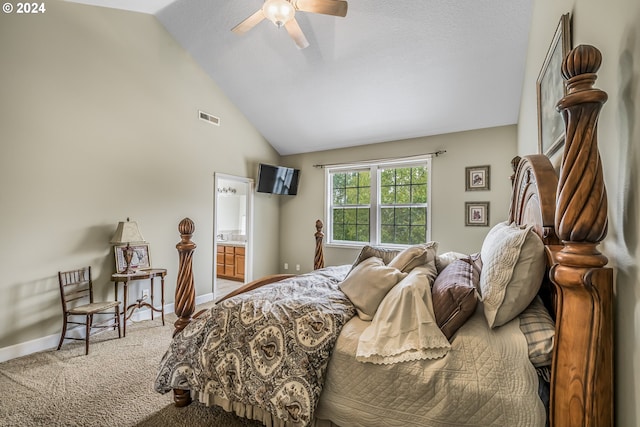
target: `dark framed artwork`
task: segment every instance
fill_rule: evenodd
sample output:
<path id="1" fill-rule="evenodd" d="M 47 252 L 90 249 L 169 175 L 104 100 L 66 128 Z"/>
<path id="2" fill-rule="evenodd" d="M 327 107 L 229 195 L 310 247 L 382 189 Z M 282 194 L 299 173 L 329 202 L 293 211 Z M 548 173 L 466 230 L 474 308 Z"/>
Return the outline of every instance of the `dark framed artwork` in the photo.
<path id="1" fill-rule="evenodd" d="M 489 226 L 489 202 L 465 202 L 465 226 Z"/>
<path id="2" fill-rule="evenodd" d="M 133 251 L 133 255 L 131 261 L 130 268 L 135 270 L 150 268 L 151 265 L 149 251 L 149 244 L 133 244 L 129 246 Z M 124 252 L 127 246 L 126 244 L 121 244 L 114 246 L 114 251 L 116 267 L 116 272 L 120 273 L 126 270 L 126 261 L 124 256 Z"/>
<path id="3" fill-rule="evenodd" d="M 466 191 L 483 190 L 490 190 L 490 167 L 488 164 L 483 166 L 474 166 L 465 168 L 465 173 Z"/>
<path id="4" fill-rule="evenodd" d="M 547 53 L 536 84 L 538 115 L 538 127 L 539 153 L 551 156 L 561 148 L 564 142 L 564 123 L 561 115 L 556 109 L 556 103 L 566 95 L 566 86 L 561 73 L 562 62 L 571 48 L 571 33 L 570 14 L 562 15 L 553 37 L 551 44 Z"/>

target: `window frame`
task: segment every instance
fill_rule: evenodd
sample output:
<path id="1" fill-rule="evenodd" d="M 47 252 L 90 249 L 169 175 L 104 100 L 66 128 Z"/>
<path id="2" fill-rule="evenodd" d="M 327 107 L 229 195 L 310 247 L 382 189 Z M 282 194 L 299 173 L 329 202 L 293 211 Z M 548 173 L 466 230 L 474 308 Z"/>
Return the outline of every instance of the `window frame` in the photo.
<path id="1" fill-rule="evenodd" d="M 414 157 L 372 162 L 359 162 L 329 166 L 325 166 L 325 192 L 324 196 L 325 208 L 325 247 L 361 248 L 366 245 L 381 246 L 392 248 L 406 248 L 412 244 L 401 244 L 381 243 L 381 226 L 380 222 L 382 206 L 387 206 L 381 202 L 380 190 L 381 184 L 381 170 L 385 168 L 395 168 L 425 166 L 427 175 L 427 203 L 409 204 L 409 206 L 426 206 L 426 242 L 431 241 L 431 223 L 432 209 L 431 205 L 432 169 L 431 156 Z M 333 217 L 332 213 L 333 201 L 333 193 L 332 174 L 337 173 L 362 170 L 370 170 L 370 179 L 371 191 L 369 207 L 370 211 L 370 234 L 368 242 L 360 241 L 353 241 L 333 240 Z"/>

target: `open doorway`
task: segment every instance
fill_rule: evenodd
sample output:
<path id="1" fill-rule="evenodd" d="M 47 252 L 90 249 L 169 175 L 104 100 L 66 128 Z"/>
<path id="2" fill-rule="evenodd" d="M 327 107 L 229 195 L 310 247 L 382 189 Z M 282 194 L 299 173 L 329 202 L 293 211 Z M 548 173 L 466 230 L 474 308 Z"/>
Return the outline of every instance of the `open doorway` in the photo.
<path id="1" fill-rule="evenodd" d="M 253 218 L 253 179 L 218 173 L 214 173 L 215 204 L 214 209 L 214 249 L 212 290 L 215 301 L 231 291 L 252 280 L 252 250 L 253 236 L 252 232 Z"/>

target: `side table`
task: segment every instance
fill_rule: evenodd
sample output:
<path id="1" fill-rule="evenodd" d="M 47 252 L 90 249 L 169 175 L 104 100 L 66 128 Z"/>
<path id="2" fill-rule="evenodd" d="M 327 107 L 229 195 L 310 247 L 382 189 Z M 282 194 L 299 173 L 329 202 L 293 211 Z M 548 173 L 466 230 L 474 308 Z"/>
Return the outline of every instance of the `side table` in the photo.
<path id="1" fill-rule="evenodd" d="M 115 299 L 118 300 L 118 284 L 123 284 L 123 309 L 122 313 L 123 319 L 122 325 L 123 329 L 123 337 L 126 336 L 126 325 L 127 321 L 133 314 L 136 309 L 144 307 L 149 307 L 151 311 L 151 319 L 153 320 L 154 316 L 154 312 L 160 312 L 163 326 L 165 325 L 164 314 L 164 279 L 168 270 L 160 268 L 151 268 L 149 269 L 139 270 L 130 274 L 118 273 L 112 274 L 111 278 L 114 283 L 115 295 Z M 138 298 L 135 302 L 127 306 L 128 290 L 129 281 L 150 280 L 151 286 L 150 293 L 151 303 L 146 302 L 143 298 Z M 154 306 L 154 280 L 157 276 L 161 279 L 161 305 L 159 309 Z"/>

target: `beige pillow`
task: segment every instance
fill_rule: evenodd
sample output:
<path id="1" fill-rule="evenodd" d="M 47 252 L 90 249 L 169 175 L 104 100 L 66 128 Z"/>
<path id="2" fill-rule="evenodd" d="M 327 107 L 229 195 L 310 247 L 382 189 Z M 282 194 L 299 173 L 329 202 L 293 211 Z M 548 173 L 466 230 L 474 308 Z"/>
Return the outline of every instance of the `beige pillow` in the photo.
<path id="1" fill-rule="evenodd" d="M 476 271 L 480 274 L 482 270 L 482 261 L 480 253 L 476 253 L 469 255 L 468 260 L 468 262 L 473 266 Z"/>
<path id="2" fill-rule="evenodd" d="M 401 271 L 407 273 L 417 266 L 424 266 L 428 267 L 428 279 L 431 284 L 437 275 L 436 260 L 438 243 L 433 241 L 424 244 L 414 245 L 403 250 L 394 257 L 387 265 L 396 268 Z"/>
<path id="3" fill-rule="evenodd" d="M 469 255 L 469 257 L 463 259 L 471 265 L 478 276 L 478 280 L 475 282 L 476 290 L 479 296 L 481 294 L 480 283 L 479 279 L 482 269 L 482 261 L 480 253 L 476 253 Z"/>
<path id="4" fill-rule="evenodd" d="M 522 228 L 515 225 L 510 225 L 505 222 L 493 227 L 487 235 L 484 241 L 480 252 L 483 265 L 480 277 L 480 288 L 484 309 L 485 316 L 491 328 L 500 326 L 510 321 L 523 311 L 532 301 L 540 288 L 546 267 L 545 263 L 544 246 L 539 236 L 533 231 L 531 226 Z"/>
<path id="5" fill-rule="evenodd" d="M 380 303 L 388 292 L 392 288 L 402 279 L 408 275 L 393 267 L 386 266 L 381 258 L 375 257 L 369 257 L 354 267 L 339 286 L 355 306 L 358 316 L 363 320 L 372 320 L 373 317 Z"/>
<path id="6" fill-rule="evenodd" d="M 382 247 L 375 246 L 371 246 L 367 245 L 362 248 L 359 254 L 352 265 L 351 270 L 356 266 L 366 259 L 373 257 L 377 257 L 382 259 L 385 265 L 389 263 L 395 256 L 402 251 L 399 249 L 393 249 Z"/>

